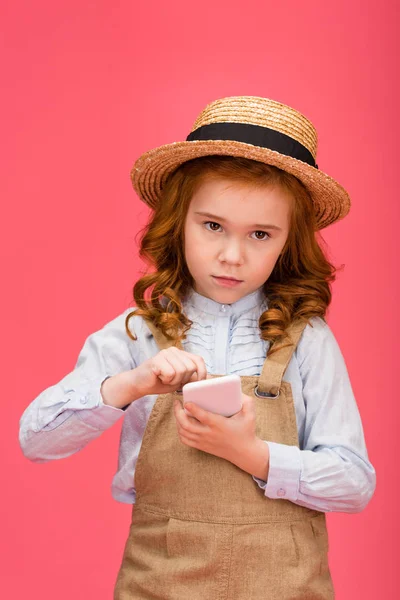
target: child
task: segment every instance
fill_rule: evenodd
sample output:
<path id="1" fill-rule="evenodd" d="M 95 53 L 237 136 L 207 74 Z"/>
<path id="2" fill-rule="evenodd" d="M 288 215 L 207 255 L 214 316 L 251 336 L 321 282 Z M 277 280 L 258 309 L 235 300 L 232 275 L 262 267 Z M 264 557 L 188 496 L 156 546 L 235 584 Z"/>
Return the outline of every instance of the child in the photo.
<path id="1" fill-rule="evenodd" d="M 74 370 L 38 396 L 24 411 L 20 424 L 20 443 L 25 456 L 38 463 L 67 456 L 79 450 L 124 415 L 117 472 L 111 485 L 114 499 L 133 504 L 132 522 L 114 592 L 114 600 L 143 599 L 332 599 L 334 594 L 328 563 L 328 539 L 324 513 L 334 511 L 354 513 L 365 509 L 375 490 L 375 471 L 368 458 L 361 421 L 343 356 L 324 315 L 331 300 L 330 283 L 335 280 L 335 269 L 321 250 L 319 230 L 346 216 L 351 206 L 347 191 L 315 165 L 317 134 L 312 124 L 298 111 L 265 97 L 226 97 L 210 103 L 201 113 L 186 140 L 151 150 L 137 160 L 131 174 L 136 193 L 154 210 L 142 239 L 140 254 L 154 269 L 134 284 L 135 311 L 129 309 L 87 338 Z M 230 373 L 241 375 L 243 409 L 230 419 L 189 404 L 189 415 L 183 410 L 180 390 L 185 383 Z"/>

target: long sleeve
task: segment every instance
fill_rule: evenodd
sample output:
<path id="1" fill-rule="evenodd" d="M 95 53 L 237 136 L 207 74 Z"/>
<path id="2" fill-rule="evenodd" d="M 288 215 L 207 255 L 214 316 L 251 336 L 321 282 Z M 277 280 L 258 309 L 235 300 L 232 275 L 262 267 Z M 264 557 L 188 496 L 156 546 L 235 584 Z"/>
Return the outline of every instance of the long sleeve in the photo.
<path id="1" fill-rule="evenodd" d="M 100 391 L 101 383 L 109 376 L 134 368 L 137 364 L 137 344 L 129 339 L 124 328 L 125 312 L 100 329 L 88 336 L 78 357 L 74 370 L 66 375 L 62 380 L 44 390 L 27 406 L 20 419 L 19 441 L 23 454 L 32 461 L 42 463 L 54 459 L 64 458 L 80 450 L 92 440 L 100 436 L 102 432 L 110 427 L 124 414 L 124 410 L 104 404 Z"/>
<path id="2" fill-rule="evenodd" d="M 303 440 L 300 448 L 266 441 L 270 451 L 269 481 L 265 482 L 253 477 L 268 498 L 283 498 L 309 508 L 326 512 L 334 511 L 352 513 L 359 512 L 365 508 L 374 493 L 376 482 L 375 471 L 368 458 L 361 420 L 344 359 L 339 346 L 328 324 L 314 328 L 312 343 L 303 343 L 303 350 L 299 349 L 300 371 L 303 384 L 303 396 L 306 410 Z"/>

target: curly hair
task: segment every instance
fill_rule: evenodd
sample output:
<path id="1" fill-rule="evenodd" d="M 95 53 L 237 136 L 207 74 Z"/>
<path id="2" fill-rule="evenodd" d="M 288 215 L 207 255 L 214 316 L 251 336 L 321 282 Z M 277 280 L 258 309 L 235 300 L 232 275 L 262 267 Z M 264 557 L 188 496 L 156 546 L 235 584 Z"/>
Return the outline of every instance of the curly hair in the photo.
<path id="1" fill-rule="evenodd" d="M 142 231 L 139 255 L 155 272 L 146 273 L 133 286 L 133 295 L 137 308 L 128 314 L 125 321 L 126 332 L 132 340 L 137 340 L 130 331 L 128 325 L 130 318 L 135 314 L 150 320 L 162 331 L 166 338 L 176 343 L 184 339 L 193 322 L 182 313 L 182 300 L 194 282 L 186 263 L 184 253 L 184 226 L 191 199 L 200 185 L 211 178 L 223 178 L 258 188 L 278 186 L 289 192 L 292 200 L 288 238 L 268 279 L 263 286 L 269 308 L 259 316 L 261 338 L 270 342 L 269 353 L 273 352 L 273 342 L 283 342 L 287 337 L 287 329 L 294 320 L 310 322 L 311 317 L 319 317 L 325 320 L 325 315 L 331 300 L 331 283 L 335 280 L 337 268 L 331 264 L 322 248 L 325 242 L 316 227 L 315 215 L 310 194 L 296 177 L 276 167 L 246 158 L 213 155 L 193 159 L 184 163 L 169 176 L 163 188 L 161 200 Z"/>

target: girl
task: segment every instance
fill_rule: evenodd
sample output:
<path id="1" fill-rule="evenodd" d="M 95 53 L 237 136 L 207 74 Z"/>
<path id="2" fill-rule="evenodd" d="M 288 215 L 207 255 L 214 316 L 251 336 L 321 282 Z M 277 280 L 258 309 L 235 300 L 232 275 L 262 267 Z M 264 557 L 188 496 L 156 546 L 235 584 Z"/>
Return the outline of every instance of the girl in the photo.
<path id="1" fill-rule="evenodd" d="M 301 113 L 278 102 L 258 97 L 227 97 L 210 103 L 201 113 L 186 140 L 166 145 L 141 155 L 132 170 L 133 185 L 140 198 L 154 210 L 141 241 L 140 256 L 154 268 L 134 285 L 135 311 L 129 309 L 87 338 L 74 370 L 38 396 L 24 411 L 20 424 L 20 442 L 24 455 L 36 463 L 66 457 L 81 449 L 124 415 L 117 472 L 111 485 L 115 500 L 134 504 L 131 526 L 115 587 L 114 600 L 143 599 L 332 599 L 334 594 L 328 563 L 328 542 L 325 513 L 335 511 L 354 513 L 365 509 L 375 490 L 375 471 L 368 458 L 361 421 L 342 353 L 325 319 L 336 270 L 323 253 L 319 230 L 346 216 L 351 205 L 347 192 L 316 165 L 317 132 Z M 189 404 L 189 415 L 183 410 L 180 391 L 184 383 L 231 373 L 241 375 L 244 408 L 229 419 Z"/>

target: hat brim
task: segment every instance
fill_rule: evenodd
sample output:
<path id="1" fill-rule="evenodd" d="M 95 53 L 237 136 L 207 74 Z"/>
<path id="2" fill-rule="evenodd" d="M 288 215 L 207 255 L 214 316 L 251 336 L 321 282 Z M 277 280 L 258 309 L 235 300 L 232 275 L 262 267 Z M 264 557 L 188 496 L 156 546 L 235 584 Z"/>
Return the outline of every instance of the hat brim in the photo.
<path id="1" fill-rule="evenodd" d="M 213 155 L 223 155 L 247 158 L 275 166 L 290 173 L 299 179 L 309 192 L 314 205 L 318 230 L 323 228 L 343 218 L 348 214 L 351 204 L 349 195 L 341 185 L 327 174 L 301 161 L 272 150 L 237 141 L 223 140 L 198 140 L 192 141 L 173 142 L 151 150 L 141 155 L 136 161 L 131 171 L 132 184 L 140 199 L 153 209 L 157 206 L 167 177 L 183 163 L 198 157 Z"/>

